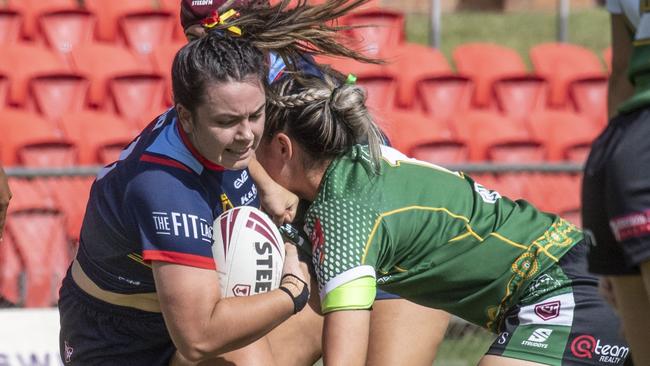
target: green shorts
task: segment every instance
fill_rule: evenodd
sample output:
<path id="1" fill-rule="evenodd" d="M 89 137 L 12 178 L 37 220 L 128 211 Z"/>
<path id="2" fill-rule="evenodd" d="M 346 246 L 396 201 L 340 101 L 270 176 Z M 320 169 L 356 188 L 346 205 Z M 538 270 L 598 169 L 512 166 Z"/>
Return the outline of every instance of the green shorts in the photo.
<path id="1" fill-rule="evenodd" d="M 587 272 L 587 264 L 586 260 L 587 246 L 583 240 L 561 258 L 558 263 L 537 277 L 528 287 L 519 303 L 506 313 L 499 335 L 486 354 L 488 354 L 558 366 L 577 365 L 622 366 L 629 354 L 629 347 L 620 333 L 620 322 L 613 310 L 598 294 L 598 279 Z"/>

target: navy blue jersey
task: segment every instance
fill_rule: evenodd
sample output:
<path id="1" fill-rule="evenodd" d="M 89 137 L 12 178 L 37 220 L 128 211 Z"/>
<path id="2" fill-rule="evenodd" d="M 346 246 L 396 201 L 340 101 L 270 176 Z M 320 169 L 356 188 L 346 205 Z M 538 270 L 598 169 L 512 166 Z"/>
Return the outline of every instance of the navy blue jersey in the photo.
<path id="1" fill-rule="evenodd" d="M 212 238 L 212 223 L 217 216 L 230 207 L 244 205 L 259 206 L 257 190 L 247 170 L 226 170 L 202 157 L 191 144 L 178 122 L 176 110 L 170 109 L 151 123 L 122 153 L 119 160 L 103 169 L 93 184 L 81 232 L 78 259 L 84 271 L 101 289 L 126 294 L 156 291 L 150 261 L 161 261 L 209 269 L 216 269 L 211 250 Z"/>

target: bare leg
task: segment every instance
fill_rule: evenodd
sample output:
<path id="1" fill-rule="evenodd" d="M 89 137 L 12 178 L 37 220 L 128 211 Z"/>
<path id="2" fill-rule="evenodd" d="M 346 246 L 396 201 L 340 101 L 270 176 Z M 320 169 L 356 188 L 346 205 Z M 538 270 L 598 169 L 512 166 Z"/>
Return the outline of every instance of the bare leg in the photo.
<path id="1" fill-rule="evenodd" d="M 635 365 L 650 365 L 650 348 L 648 348 L 648 339 L 650 339 L 650 318 L 648 314 L 650 311 L 650 304 L 648 288 L 650 283 L 650 262 L 645 262 L 642 266 L 642 276 L 612 276 L 611 279 L 616 300 L 617 308 L 622 320 L 626 338 L 631 348 L 631 354 Z"/>
<path id="2" fill-rule="evenodd" d="M 485 355 L 481 360 L 478 366 L 545 366 L 547 365 L 534 362 L 516 359 L 499 356 L 493 355 Z"/>
<path id="3" fill-rule="evenodd" d="M 431 366 L 435 358 L 437 349 L 444 336 L 450 317 L 447 313 L 418 305 L 403 299 L 392 299 L 375 301 L 371 315 L 370 340 L 367 364 L 373 366 L 395 365 L 426 366 Z"/>
<path id="4" fill-rule="evenodd" d="M 256 366 L 275 365 L 268 338 L 264 337 L 259 340 L 243 348 L 222 355 L 214 359 L 208 360 L 198 363 L 193 363 L 186 360 L 177 352 L 169 366 Z"/>

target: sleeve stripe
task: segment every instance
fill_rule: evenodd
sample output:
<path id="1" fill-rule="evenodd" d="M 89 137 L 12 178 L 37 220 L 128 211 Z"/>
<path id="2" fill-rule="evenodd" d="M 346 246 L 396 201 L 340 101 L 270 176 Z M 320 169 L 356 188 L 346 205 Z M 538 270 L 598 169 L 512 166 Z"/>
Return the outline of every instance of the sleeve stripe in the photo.
<path id="1" fill-rule="evenodd" d="M 376 279 L 376 274 L 374 268 L 369 265 L 363 265 L 361 266 L 355 267 L 346 271 L 341 273 L 326 283 L 322 290 L 320 295 L 321 299 L 325 299 L 326 295 L 333 290 L 338 287 L 344 284 L 363 277 L 369 276 Z"/>
<path id="2" fill-rule="evenodd" d="M 206 269 L 216 269 L 216 264 L 212 258 L 198 255 L 168 251 L 148 250 L 143 250 L 143 259 L 148 262 L 155 261 L 160 261 L 185 265 Z"/>

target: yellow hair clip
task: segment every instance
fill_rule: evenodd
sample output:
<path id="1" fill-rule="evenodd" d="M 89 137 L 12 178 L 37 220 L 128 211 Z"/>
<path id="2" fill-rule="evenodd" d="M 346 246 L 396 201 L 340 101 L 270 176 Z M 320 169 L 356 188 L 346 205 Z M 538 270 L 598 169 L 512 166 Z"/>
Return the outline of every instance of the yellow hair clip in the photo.
<path id="1" fill-rule="evenodd" d="M 221 15 L 215 10 L 210 17 L 206 18 L 202 21 L 202 26 L 206 28 L 211 29 L 219 25 L 225 25 L 227 20 L 233 17 L 238 17 L 240 14 L 236 10 L 231 9 Z M 239 36 L 243 33 L 240 27 L 235 26 L 227 27 L 227 30 Z"/>

